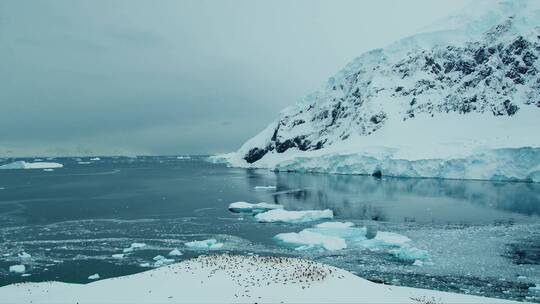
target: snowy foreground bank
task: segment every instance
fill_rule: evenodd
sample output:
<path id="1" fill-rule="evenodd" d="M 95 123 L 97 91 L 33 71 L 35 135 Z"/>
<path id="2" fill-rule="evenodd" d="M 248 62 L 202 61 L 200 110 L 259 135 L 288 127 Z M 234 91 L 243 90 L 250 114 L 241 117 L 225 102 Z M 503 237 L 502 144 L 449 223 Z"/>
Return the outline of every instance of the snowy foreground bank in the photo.
<path id="1" fill-rule="evenodd" d="M 0 288 L 0 298 L 5 303 L 180 303 L 222 303 L 226 302 L 317 303 L 513 303 L 510 301 L 404 287 L 399 287 L 373 283 L 341 269 L 315 262 L 296 258 L 278 257 L 247 256 L 223 254 L 222 255 L 204 256 L 152 270 L 128 276 L 103 280 L 83 285 L 53 282 L 14 284 Z"/>

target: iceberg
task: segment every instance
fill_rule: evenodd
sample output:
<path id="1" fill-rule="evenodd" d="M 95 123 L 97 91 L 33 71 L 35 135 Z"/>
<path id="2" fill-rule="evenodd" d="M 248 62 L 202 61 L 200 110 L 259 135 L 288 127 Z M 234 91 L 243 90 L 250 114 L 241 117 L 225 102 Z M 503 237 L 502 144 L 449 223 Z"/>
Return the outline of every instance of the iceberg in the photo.
<path id="1" fill-rule="evenodd" d="M 241 213 L 259 213 L 275 209 L 281 209 L 284 207 L 281 205 L 273 204 L 262 202 L 261 203 L 253 204 L 245 202 L 235 202 L 230 204 L 228 208 L 230 212 Z"/>
<path id="2" fill-rule="evenodd" d="M 184 244 L 188 247 L 198 250 L 209 250 L 222 248 L 224 244 L 223 243 L 219 243 L 216 239 L 206 239 L 208 240 L 196 241 L 187 242 Z"/>
<path id="3" fill-rule="evenodd" d="M 306 230 L 303 230 L 298 233 L 282 233 L 275 236 L 274 235 L 274 239 L 283 244 L 290 246 L 295 247 L 296 250 L 305 250 L 317 248 L 322 248 L 331 251 L 339 250 L 347 248 L 347 245 L 344 239 L 334 236 L 330 236 Z"/>
<path id="4" fill-rule="evenodd" d="M 25 265 L 13 265 L 9 267 L 9 272 L 18 273 L 24 273 L 26 269 Z"/>
<path id="5" fill-rule="evenodd" d="M 47 169 L 62 168 L 63 166 L 62 164 L 54 162 L 35 162 L 31 163 L 31 162 L 20 161 L 16 161 L 11 163 L 2 165 L 1 164 L 0 169 Z"/>
<path id="6" fill-rule="evenodd" d="M 88 279 L 91 280 L 96 280 L 100 279 L 100 275 L 97 273 L 94 274 L 89 276 Z"/>
<path id="7" fill-rule="evenodd" d="M 152 259 L 155 261 L 154 266 L 155 267 L 159 267 L 173 263 L 174 263 L 174 260 L 172 259 L 168 259 L 163 256 L 159 255 L 157 256 L 156 256 Z"/>
<path id="8" fill-rule="evenodd" d="M 320 220 L 325 219 L 333 219 L 333 211 L 329 209 L 321 210 L 290 211 L 282 209 L 275 209 L 266 212 L 255 215 L 255 219 L 259 222 L 275 222 L 296 223 L 300 223 Z"/>
<path id="9" fill-rule="evenodd" d="M 278 187 L 274 186 L 255 186 L 254 189 L 260 191 L 269 191 L 274 190 Z"/>
<path id="10" fill-rule="evenodd" d="M 170 256 L 182 256 L 183 254 L 182 252 L 175 248 L 176 249 L 174 249 L 167 254 Z"/>

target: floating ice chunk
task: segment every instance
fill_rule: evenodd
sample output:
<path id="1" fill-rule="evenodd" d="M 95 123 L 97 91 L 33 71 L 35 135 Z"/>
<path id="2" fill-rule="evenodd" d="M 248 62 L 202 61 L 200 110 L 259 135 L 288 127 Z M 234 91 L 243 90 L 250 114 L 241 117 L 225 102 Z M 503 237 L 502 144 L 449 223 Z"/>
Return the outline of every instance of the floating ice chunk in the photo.
<path id="1" fill-rule="evenodd" d="M 32 163 L 23 161 L 16 161 L 11 163 L 3 165 L 0 166 L 0 169 L 35 169 L 56 168 L 62 168 L 63 166 L 62 164 L 53 162 L 36 162 Z"/>
<path id="2" fill-rule="evenodd" d="M 24 273 L 26 269 L 25 265 L 13 265 L 9 267 L 9 272 L 18 273 Z"/>
<path id="3" fill-rule="evenodd" d="M 298 233 L 282 233 L 275 236 L 274 235 L 274 239 L 281 243 L 288 246 L 295 247 L 296 250 L 307 250 L 317 248 L 322 248 L 331 251 L 340 250 L 348 247 L 344 239 L 334 236 L 330 236 L 306 230 L 303 230 Z"/>
<path id="4" fill-rule="evenodd" d="M 422 267 L 424 264 L 424 262 L 420 260 L 415 260 L 413 264 L 413 266 Z"/>
<path id="5" fill-rule="evenodd" d="M 215 239 L 206 239 L 208 240 L 197 241 L 193 241 L 185 243 L 186 246 L 195 249 L 199 250 L 216 249 L 223 247 L 224 243 L 220 243 Z"/>
<path id="6" fill-rule="evenodd" d="M 98 161 L 102 160 L 98 157 L 94 157 L 89 159 L 91 161 Z"/>
<path id="7" fill-rule="evenodd" d="M 87 161 L 78 161 L 77 163 L 81 165 L 87 165 L 92 163 L 88 161 Z"/>
<path id="8" fill-rule="evenodd" d="M 163 256 L 159 255 L 157 256 L 156 256 L 152 259 L 155 261 L 154 266 L 155 267 L 160 267 L 169 264 L 174 263 L 174 260 L 172 259 L 168 259 Z"/>
<path id="9" fill-rule="evenodd" d="M 410 260 L 415 260 L 413 261 L 422 260 L 428 260 L 429 258 L 428 252 L 424 250 L 414 247 L 407 245 L 405 245 L 397 249 L 390 251 L 391 255 L 392 254 L 401 260 L 409 261 Z"/>
<path id="10" fill-rule="evenodd" d="M 326 222 L 322 223 L 315 225 L 316 228 L 349 228 L 354 226 L 355 225 L 351 222 Z"/>
<path id="11" fill-rule="evenodd" d="M 275 209 L 283 209 L 282 205 L 273 204 L 262 202 L 261 203 L 253 204 L 245 202 L 235 202 L 230 204 L 228 208 L 230 212 L 243 213 L 259 213 Z"/>
<path id="12" fill-rule="evenodd" d="M 27 273 L 25 273 L 20 276 L 22 277 L 27 277 L 32 275 L 28 273 Z"/>
<path id="13" fill-rule="evenodd" d="M 299 223 L 313 221 L 324 219 L 329 219 L 333 218 L 333 214 L 332 210 L 328 209 L 324 210 L 316 210 L 294 211 L 290 211 L 282 209 L 276 209 L 255 215 L 255 219 L 259 222 L 276 222 Z"/>
<path id="14" fill-rule="evenodd" d="M 182 252 L 175 248 L 176 249 L 172 249 L 174 250 L 170 251 L 168 255 L 171 256 L 182 256 L 183 254 Z"/>
<path id="15" fill-rule="evenodd" d="M 535 286 L 529 287 L 529 290 L 532 291 L 536 292 L 540 292 L 540 284 L 535 284 Z"/>
<path id="16" fill-rule="evenodd" d="M 43 169 L 43 171 L 48 172 L 52 172 L 55 170 L 51 168 L 45 168 L 47 169 Z"/>
<path id="17" fill-rule="evenodd" d="M 123 259 L 125 255 L 123 254 L 113 254 L 112 257 L 116 259 Z"/>
<path id="18" fill-rule="evenodd" d="M 182 160 L 187 160 L 192 158 L 189 156 L 177 156 L 177 159 Z"/>
<path id="19" fill-rule="evenodd" d="M 411 241 L 408 237 L 397 233 L 389 232 L 378 231 L 375 237 L 364 242 L 364 246 L 371 248 L 376 248 L 374 249 L 385 247 L 397 247 L 402 246 L 406 244 Z"/>
<path id="20" fill-rule="evenodd" d="M 130 246 L 130 247 L 123 249 L 123 252 L 126 253 L 132 252 L 136 249 L 141 248 L 146 246 L 146 244 L 144 243 L 132 243 Z"/>
<path id="21" fill-rule="evenodd" d="M 100 279 L 100 275 L 97 273 L 94 274 L 89 276 L 88 279 L 91 280 L 96 280 Z"/>
<path id="22" fill-rule="evenodd" d="M 274 190 L 278 187 L 274 186 L 255 186 L 254 189 L 260 191 L 269 191 Z"/>
<path id="23" fill-rule="evenodd" d="M 23 252 L 18 254 L 18 257 L 21 259 L 30 259 L 31 257 L 31 255 L 23 251 Z"/>
<path id="24" fill-rule="evenodd" d="M 139 266 L 142 267 L 150 267 L 151 266 L 150 263 L 144 262 L 146 263 L 140 263 Z"/>

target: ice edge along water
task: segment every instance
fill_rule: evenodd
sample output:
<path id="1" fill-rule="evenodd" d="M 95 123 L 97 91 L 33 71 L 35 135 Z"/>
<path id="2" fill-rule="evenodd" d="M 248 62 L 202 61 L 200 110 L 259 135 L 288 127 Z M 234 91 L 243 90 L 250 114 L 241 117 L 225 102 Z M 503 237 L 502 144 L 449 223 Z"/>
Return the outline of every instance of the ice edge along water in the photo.
<path id="1" fill-rule="evenodd" d="M 540 137 L 534 131 L 540 129 L 540 1 L 510 0 L 484 1 L 478 0 L 458 14 L 451 16 L 416 35 L 402 39 L 383 49 L 373 50 L 358 57 L 330 79 L 321 89 L 307 96 L 297 104 L 282 111 L 279 118 L 260 133 L 245 143 L 237 152 L 213 157 L 212 161 L 223 161 L 238 167 L 270 168 L 279 171 L 291 171 L 345 174 L 367 174 L 406 177 L 422 177 L 540 182 Z"/>
<path id="2" fill-rule="evenodd" d="M 0 287 L 0 298 L 9 303 L 76 303 L 109 303 L 118 302 L 141 303 L 221 303 L 225 302 L 292 303 L 471 303 L 517 303 L 512 301 L 406 287 L 400 287 L 374 283 L 354 275 L 344 270 L 316 262 L 296 258 L 280 257 L 247 256 L 223 254 L 222 255 L 204 256 L 132 275 L 103 280 L 85 284 L 74 284 L 58 282 L 30 283 L 16 284 Z M 96 280 L 100 275 L 92 275 Z"/>

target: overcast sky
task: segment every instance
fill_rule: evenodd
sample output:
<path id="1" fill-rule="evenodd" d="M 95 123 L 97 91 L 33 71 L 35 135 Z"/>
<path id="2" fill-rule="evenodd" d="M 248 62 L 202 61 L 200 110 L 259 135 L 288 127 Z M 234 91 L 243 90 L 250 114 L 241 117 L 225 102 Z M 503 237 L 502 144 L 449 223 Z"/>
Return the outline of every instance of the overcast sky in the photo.
<path id="1" fill-rule="evenodd" d="M 280 110 L 317 88 L 350 60 L 365 51 L 386 45 L 463 7 L 468 0 L 437 1 L 427 0 L 347 1 L 289 0 L 285 1 L 227 0 L 202 1 L 130 0 L 1 0 L 0 5 L 0 155 L 87 154 L 203 154 L 232 151 L 276 118 Z"/>

